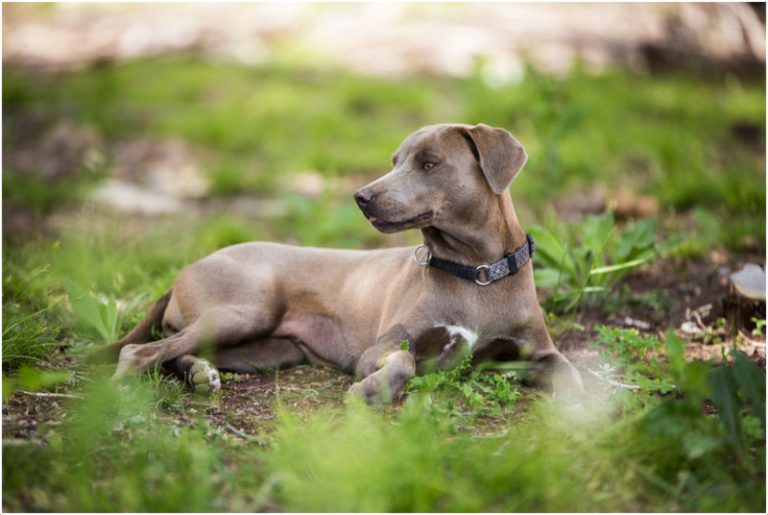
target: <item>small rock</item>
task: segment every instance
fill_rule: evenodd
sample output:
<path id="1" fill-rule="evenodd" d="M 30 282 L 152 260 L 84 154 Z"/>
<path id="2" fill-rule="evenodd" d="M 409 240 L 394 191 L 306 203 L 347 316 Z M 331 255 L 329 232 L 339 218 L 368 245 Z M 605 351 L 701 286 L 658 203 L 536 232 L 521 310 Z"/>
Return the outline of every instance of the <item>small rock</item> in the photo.
<path id="1" fill-rule="evenodd" d="M 313 198 L 318 197 L 326 189 L 326 179 L 319 173 L 315 171 L 306 171 L 288 175 L 282 182 L 284 189 Z"/>
<path id="2" fill-rule="evenodd" d="M 693 321 L 686 321 L 680 326 L 680 330 L 687 335 L 692 336 L 699 336 L 703 334 L 703 330 Z"/>
<path id="3" fill-rule="evenodd" d="M 93 201 L 106 207 L 120 212 L 150 216 L 157 216 L 182 212 L 184 206 L 183 202 L 176 198 L 151 191 L 126 182 L 110 179 L 101 184 L 90 196 Z"/>
<path id="4" fill-rule="evenodd" d="M 118 179 L 136 184 L 164 195 L 177 198 L 201 198 L 207 195 L 210 189 L 209 181 L 202 175 L 199 167 L 200 153 L 179 139 L 156 141 L 147 137 L 121 141 L 113 145 L 112 151 L 114 155 L 114 176 Z"/>
<path id="5" fill-rule="evenodd" d="M 634 327 L 640 330 L 647 331 L 651 329 L 651 324 L 647 322 L 629 317 L 625 317 L 623 322 L 626 327 Z"/>

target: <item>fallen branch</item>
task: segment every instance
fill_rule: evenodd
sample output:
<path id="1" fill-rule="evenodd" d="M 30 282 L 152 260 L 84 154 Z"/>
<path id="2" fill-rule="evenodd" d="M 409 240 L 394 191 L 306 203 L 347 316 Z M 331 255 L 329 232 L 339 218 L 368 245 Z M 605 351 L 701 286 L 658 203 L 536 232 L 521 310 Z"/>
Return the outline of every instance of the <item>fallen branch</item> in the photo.
<path id="1" fill-rule="evenodd" d="M 247 441 L 255 443 L 260 446 L 266 446 L 266 443 L 262 440 L 237 429 L 231 425 L 227 423 L 224 428 L 239 437 Z"/>
<path id="2" fill-rule="evenodd" d="M 587 369 L 588 372 L 600 380 L 613 386 L 619 388 L 631 390 L 638 390 L 641 388 L 636 385 L 629 385 L 612 380 L 604 377 L 597 372 L 590 369 Z"/>
<path id="3" fill-rule="evenodd" d="M 20 438 L 10 438 L 8 439 L 3 439 L 2 444 L 3 447 L 16 447 L 29 445 L 33 445 L 39 447 L 45 447 L 45 442 L 41 440 L 33 438 L 28 439 Z"/>
<path id="4" fill-rule="evenodd" d="M 58 393 L 48 392 L 33 392 L 21 389 L 20 388 L 17 392 L 25 395 L 43 398 L 50 398 L 73 399 L 82 399 L 83 397 L 79 395 L 75 394 Z"/>

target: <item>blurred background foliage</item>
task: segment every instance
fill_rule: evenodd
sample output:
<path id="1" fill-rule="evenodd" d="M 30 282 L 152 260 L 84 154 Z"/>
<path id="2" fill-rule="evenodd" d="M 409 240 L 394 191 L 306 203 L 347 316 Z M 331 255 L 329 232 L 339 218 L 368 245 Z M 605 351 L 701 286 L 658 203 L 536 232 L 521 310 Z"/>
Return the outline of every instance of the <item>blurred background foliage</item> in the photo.
<path id="1" fill-rule="evenodd" d="M 762 402 L 753 385 L 764 381 L 764 340 L 753 370 L 740 358 L 714 375 L 704 363 L 685 363 L 682 341 L 672 333 L 687 309 L 712 300 L 707 284 L 745 261 L 765 262 L 765 94 L 763 9 L 744 6 L 654 6 L 401 5 L 99 6 L 47 4 L 3 6 L 3 290 L 4 508 L 19 510 L 367 510 L 371 511 L 764 510 L 765 428 L 752 409 Z M 418 232 L 382 236 L 371 228 L 352 202 L 353 191 L 388 170 L 391 153 L 407 135 L 424 125 L 443 122 L 481 123 L 508 128 L 526 147 L 530 161 L 510 189 L 522 224 L 536 234 L 542 246 L 536 264 L 541 297 L 557 338 L 577 354 L 593 341 L 602 376 L 627 382 L 641 391 L 620 391 L 583 426 L 566 424 L 545 397 L 521 388 L 514 370 L 438 374 L 415 381 L 407 404 L 381 413 L 339 406 L 345 378 L 316 385 L 299 374 L 265 382 L 286 385 L 247 401 L 273 413 L 243 420 L 242 407 L 193 400 L 175 380 L 151 374 L 122 389 L 101 382 L 100 373 L 79 363 L 81 353 L 129 329 L 153 300 L 166 291 L 183 266 L 223 246 L 255 239 L 359 249 L 418 243 Z M 622 327 L 600 328 L 638 314 L 652 321 L 643 334 Z M 722 359 L 737 340 L 721 332 L 716 337 Z M 752 383 L 740 384 L 730 376 L 731 366 Z M 298 400 L 319 397 L 317 413 Z M 51 390 L 65 397 L 34 397 Z"/>

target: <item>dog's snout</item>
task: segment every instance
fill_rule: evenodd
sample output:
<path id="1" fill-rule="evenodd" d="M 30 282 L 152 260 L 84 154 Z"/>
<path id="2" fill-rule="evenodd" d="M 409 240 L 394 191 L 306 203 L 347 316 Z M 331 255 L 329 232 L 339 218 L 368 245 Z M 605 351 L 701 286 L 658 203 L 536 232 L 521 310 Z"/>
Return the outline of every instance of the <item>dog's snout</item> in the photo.
<path id="1" fill-rule="evenodd" d="M 364 206 L 370 203 L 374 196 L 373 191 L 368 188 L 363 188 L 355 193 L 354 197 L 359 206 Z"/>

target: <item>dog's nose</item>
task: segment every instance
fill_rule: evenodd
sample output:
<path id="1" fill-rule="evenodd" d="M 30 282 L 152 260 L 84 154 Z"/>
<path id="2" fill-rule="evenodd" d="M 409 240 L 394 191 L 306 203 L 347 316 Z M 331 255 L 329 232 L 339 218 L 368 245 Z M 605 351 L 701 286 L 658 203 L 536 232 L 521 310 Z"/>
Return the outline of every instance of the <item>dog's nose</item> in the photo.
<path id="1" fill-rule="evenodd" d="M 365 188 L 360 190 L 355 193 L 354 197 L 358 205 L 362 206 L 366 205 L 372 201 L 374 194 L 369 188 Z"/>

